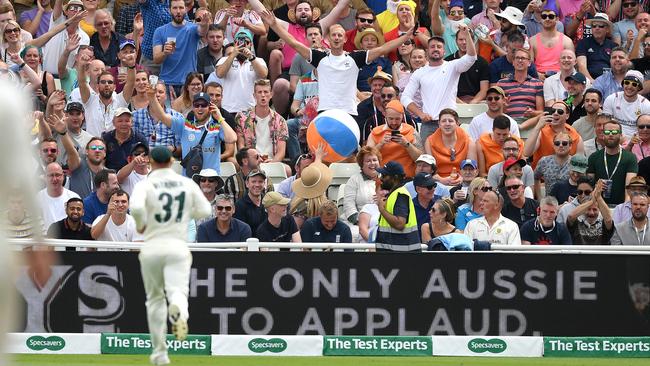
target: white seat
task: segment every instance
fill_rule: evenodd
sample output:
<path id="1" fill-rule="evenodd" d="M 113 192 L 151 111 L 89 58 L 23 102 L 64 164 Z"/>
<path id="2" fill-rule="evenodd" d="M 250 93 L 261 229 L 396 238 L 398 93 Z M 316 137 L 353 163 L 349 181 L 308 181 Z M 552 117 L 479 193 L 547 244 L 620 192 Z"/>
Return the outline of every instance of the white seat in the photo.
<path id="1" fill-rule="evenodd" d="M 331 185 L 342 185 L 346 183 L 352 175 L 360 172 L 360 166 L 356 163 L 332 163 L 329 167 L 332 173 L 333 178 Z"/>
<path id="2" fill-rule="evenodd" d="M 343 207 L 344 193 L 346 184 L 339 185 L 336 199 L 337 207 L 338 207 L 340 212 L 342 212 Z"/>
<path id="3" fill-rule="evenodd" d="M 181 165 L 180 161 L 176 160 L 174 160 L 172 164 L 172 169 L 178 174 L 182 175 L 183 169 L 183 168 Z"/>
<path id="4" fill-rule="evenodd" d="M 479 104 L 457 104 L 456 110 L 459 116 L 460 124 L 466 124 L 470 123 L 473 118 L 474 117 L 488 110 L 487 103 L 481 103 Z"/>
<path id="5" fill-rule="evenodd" d="M 285 167 L 283 163 L 277 162 L 273 162 L 269 163 L 260 163 L 260 169 L 264 171 L 268 179 L 271 179 L 272 183 L 276 184 L 281 182 L 287 178 Z"/>
<path id="6" fill-rule="evenodd" d="M 231 162 L 221 162 L 220 165 L 220 176 L 225 178 L 233 175 L 237 173 L 235 165 Z"/>
<path id="7" fill-rule="evenodd" d="M 463 123 L 460 125 L 460 129 L 461 127 L 465 132 L 469 132 L 469 124 L 467 123 Z"/>

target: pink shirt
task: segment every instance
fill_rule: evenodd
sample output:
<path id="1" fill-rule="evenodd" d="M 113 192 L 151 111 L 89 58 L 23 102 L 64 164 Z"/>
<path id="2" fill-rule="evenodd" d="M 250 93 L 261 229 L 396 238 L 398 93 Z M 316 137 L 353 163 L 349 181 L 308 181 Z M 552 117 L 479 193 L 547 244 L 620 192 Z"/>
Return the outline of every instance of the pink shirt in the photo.
<path id="1" fill-rule="evenodd" d="M 306 37 L 305 30 L 302 26 L 295 24 L 288 24 L 288 33 L 292 35 L 298 41 L 307 46 L 308 44 Z M 296 54 L 295 50 L 286 43 L 282 50 L 283 58 L 282 69 L 284 70 L 290 68 L 293 59 Z"/>

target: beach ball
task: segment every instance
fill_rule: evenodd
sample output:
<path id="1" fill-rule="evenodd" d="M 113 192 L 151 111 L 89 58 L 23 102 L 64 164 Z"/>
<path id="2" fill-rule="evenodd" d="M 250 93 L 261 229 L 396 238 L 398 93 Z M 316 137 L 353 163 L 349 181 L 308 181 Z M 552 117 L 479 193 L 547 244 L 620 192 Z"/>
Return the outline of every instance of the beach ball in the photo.
<path id="1" fill-rule="evenodd" d="M 323 160 L 327 162 L 337 162 L 343 160 L 348 157 L 358 148 L 360 137 L 360 133 L 359 128 L 354 118 L 344 111 L 336 109 L 332 109 L 319 114 L 310 124 L 307 130 L 307 141 L 310 151 L 315 151 L 320 144 L 324 145 L 327 153 Z"/>

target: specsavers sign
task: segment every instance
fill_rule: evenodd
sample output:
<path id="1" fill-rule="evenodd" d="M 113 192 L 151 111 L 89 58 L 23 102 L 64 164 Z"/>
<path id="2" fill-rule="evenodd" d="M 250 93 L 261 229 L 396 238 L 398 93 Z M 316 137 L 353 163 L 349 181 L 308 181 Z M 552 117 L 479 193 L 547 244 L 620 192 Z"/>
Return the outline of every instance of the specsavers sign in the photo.
<path id="1" fill-rule="evenodd" d="M 319 336 L 268 336 L 260 335 L 256 336 L 238 335 L 212 335 L 212 355 L 244 355 L 267 356 L 321 356 L 323 347 L 323 337 Z"/>
<path id="2" fill-rule="evenodd" d="M 14 353 L 49 354 L 99 354 L 99 344 L 100 334 L 94 334 L 51 333 L 11 333 L 7 335 L 7 353 Z"/>
<path id="3" fill-rule="evenodd" d="M 125 334 L 105 333 L 101 335 L 101 350 L 102 354 L 150 354 L 152 350 L 152 346 L 149 334 Z M 209 355 L 211 347 L 211 337 L 208 335 L 190 335 L 183 341 L 176 340 L 172 335 L 168 335 L 166 341 L 169 353 L 174 354 L 199 355 Z"/>
<path id="4" fill-rule="evenodd" d="M 543 337 L 504 337 L 482 336 L 433 336 L 433 354 L 436 356 L 490 356 L 505 357 L 509 356 L 524 357 L 540 357 L 542 354 Z"/>

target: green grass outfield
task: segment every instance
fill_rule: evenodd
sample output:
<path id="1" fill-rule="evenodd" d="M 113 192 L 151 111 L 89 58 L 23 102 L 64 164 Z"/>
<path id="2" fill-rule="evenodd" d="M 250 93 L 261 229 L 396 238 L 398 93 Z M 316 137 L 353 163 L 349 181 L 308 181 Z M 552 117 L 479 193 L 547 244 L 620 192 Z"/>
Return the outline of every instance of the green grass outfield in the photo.
<path id="1" fill-rule="evenodd" d="M 173 366 L 199 366 L 204 365 L 227 366 L 327 366 L 375 366 L 462 365 L 526 366 L 535 365 L 551 365 L 555 366 L 564 365 L 576 366 L 585 365 L 614 365 L 618 366 L 629 365 L 650 365 L 650 359 L 576 358 L 509 358 L 487 357 L 249 357 L 185 356 L 172 356 L 171 361 Z M 148 356 L 140 355 L 15 355 L 14 365 L 35 366 L 62 365 L 110 365 L 114 366 L 149 365 Z"/>

